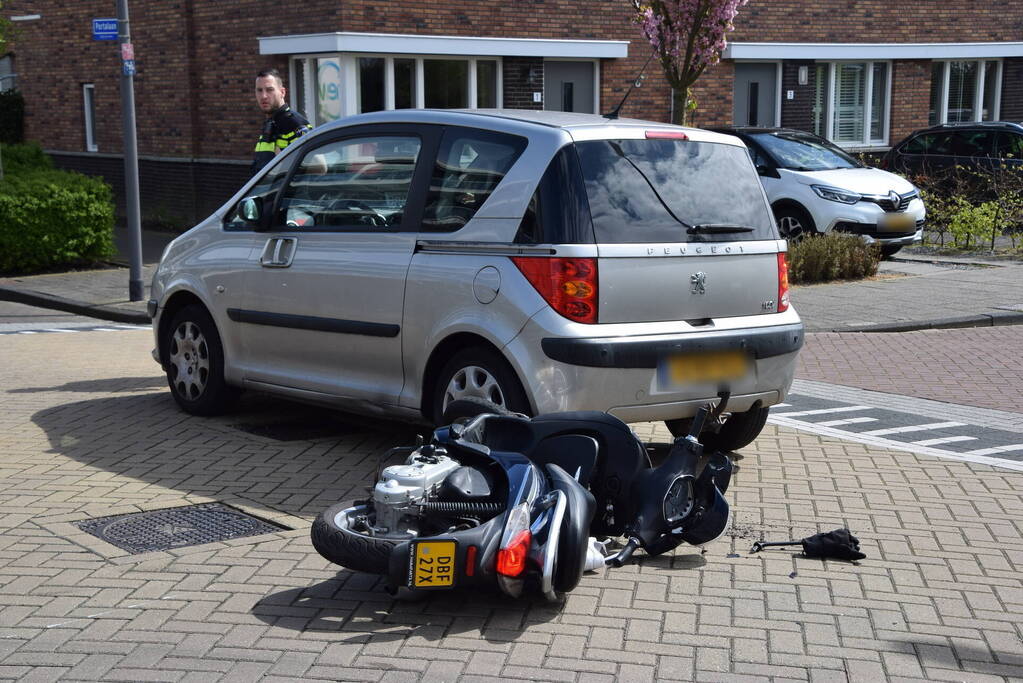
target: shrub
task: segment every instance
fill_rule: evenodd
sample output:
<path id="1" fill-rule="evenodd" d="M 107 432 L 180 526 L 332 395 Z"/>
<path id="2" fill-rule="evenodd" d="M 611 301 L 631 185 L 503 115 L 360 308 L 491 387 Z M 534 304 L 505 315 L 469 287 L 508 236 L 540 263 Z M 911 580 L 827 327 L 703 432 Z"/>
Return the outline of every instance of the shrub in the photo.
<path id="1" fill-rule="evenodd" d="M 37 143 L 26 143 L 15 145 L 4 145 L 0 151 L 5 176 L 12 175 L 34 170 L 49 169 L 53 167 L 52 159 L 46 155 Z"/>
<path id="2" fill-rule="evenodd" d="M 0 272 L 22 272 L 42 270 L 60 265 L 90 263 L 113 256 L 113 239 L 114 211 L 110 186 L 101 180 L 71 172 L 43 169 L 7 175 L 0 184 Z"/>
<path id="3" fill-rule="evenodd" d="M 803 284 L 841 279 L 858 279 L 876 274 L 881 256 L 879 247 L 875 244 L 867 244 L 858 236 L 833 232 L 822 236 L 808 237 L 796 242 L 790 242 L 788 256 L 790 281 L 794 284 Z"/>

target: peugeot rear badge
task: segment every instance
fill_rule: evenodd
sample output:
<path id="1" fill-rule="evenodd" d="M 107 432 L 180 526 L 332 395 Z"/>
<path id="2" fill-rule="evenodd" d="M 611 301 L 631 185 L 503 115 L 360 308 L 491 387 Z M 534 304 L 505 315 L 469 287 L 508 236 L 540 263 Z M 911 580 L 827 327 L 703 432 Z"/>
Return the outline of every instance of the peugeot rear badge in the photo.
<path id="1" fill-rule="evenodd" d="M 706 273 L 701 271 L 691 275 L 690 281 L 691 283 L 691 294 L 706 294 Z"/>

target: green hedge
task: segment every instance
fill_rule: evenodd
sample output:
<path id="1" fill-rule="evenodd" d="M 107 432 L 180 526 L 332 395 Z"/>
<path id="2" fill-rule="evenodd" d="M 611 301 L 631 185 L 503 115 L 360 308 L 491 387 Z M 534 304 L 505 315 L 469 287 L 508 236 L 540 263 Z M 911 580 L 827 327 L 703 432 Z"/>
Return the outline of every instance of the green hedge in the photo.
<path id="1" fill-rule="evenodd" d="M 30 170 L 16 164 L 17 172 L 10 172 L 5 164 L 5 178 L 0 183 L 0 271 L 5 273 L 38 271 L 65 265 L 87 264 L 111 257 L 114 253 L 113 241 L 114 209 L 111 188 L 101 180 L 76 173 L 45 168 Z M 7 151 L 14 148 L 4 147 L 5 163 Z M 32 158 L 32 152 L 26 152 L 25 157 Z"/>
<path id="2" fill-rule="evenodd" d="M 788 254 L 789 274 L 790 283 L 803 284 L 843 279 L 859 279 L 876 274 L 881 256 L 879 247 L 875 244 L 867 244 L 860 237 L 855 235 L 832 232 L 822 236 L 808 237 L 798 241 L 790 241 Z"/>

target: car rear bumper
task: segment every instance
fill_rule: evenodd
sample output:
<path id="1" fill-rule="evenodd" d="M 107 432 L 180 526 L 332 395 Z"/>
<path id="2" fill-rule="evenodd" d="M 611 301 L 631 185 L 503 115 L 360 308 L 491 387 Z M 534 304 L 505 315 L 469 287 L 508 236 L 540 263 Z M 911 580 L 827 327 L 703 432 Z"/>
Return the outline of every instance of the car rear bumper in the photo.
<path id="1" fill-rule="evenodd" d="M 716 401 L 720 391 L 730 391 L 729 408 L 735 411 L 747 410 L 755 405 L 770 406 L 783 400 L 793 380 L 798 352 L 804 341 L 804 326 L 795 315 L 778 314 L 786 319 L 782 324 L 680 333 L 588 337 L 554 336 L 558 328 L 544 329 L 535 318 L 504 350 L 523 380 L 535 413 L 581 410 L 597 410 L 610 413 L 627 422 L 637 422 L 692 417 L 707 401 Z M 750 359 L 748 371 L 741 377 L 723 382 L 703 382 L 681 385 L 665 382 L 664 360 L 675 355 L 736 351 L 744 351 Z"/>

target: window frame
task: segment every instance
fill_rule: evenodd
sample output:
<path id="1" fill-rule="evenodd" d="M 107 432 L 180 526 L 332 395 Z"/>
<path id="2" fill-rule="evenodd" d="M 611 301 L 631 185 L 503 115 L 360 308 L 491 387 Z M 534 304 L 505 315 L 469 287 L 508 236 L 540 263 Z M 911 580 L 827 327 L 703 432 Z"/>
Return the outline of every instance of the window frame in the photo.
<path id="1" fill-rule="evenodd" d="M 986 75 L 985 63 L 992 62 L 997 64 L 995 79 L 996 83 L 995 87 L 994 100 L 990 121 L 1000 121 L 1000 109 L 1004 68 L 1004 61 L 1000 58 L 979 58 L 977 59 L 962 59 L 932 60 L 932 63 L 942 64 L 942 81 L 940 89 L 939 108 L 937 120 L 932 125 L 940 125 L 948 123 L 948 101 L 951 71 L 951 63 L 956 62 L 972 62 L 977 65 L 977 76 L 973 102 L 974 119 L 964 123 L 984 121 L 983 116 L 983 100 Z M 930 89 L 933 91 L 933 82 Z"/>
<path id="2" fill-rule="evenodd" d="M 317 125 L 328 122 L 319 120 L 316 104 L 318 60 L 332 58 L 340 60 L 341 86 L 341 109 L 339 118 L 362 113 L 361 92 L 359 85 L 359 58 L 384 58 L 384 110 L 395 110 L 395 85 L 394 60 L 414 60 L 413 109 L 425 109 L 425 85 L 424 60 L 467 61 L 467 109 L 480 109 L 477 82 L 477 66 L 479 62 L 496 62 L 496 108 L 503 108 L 503 58 L 499 56 L 434 54 L 419 54 L 360 52 L 341 52 L 292 55 L 289 60 L 289 83 L 295 83 L 300 74 L 304 80 L 301 87 L 288 88 L 290 105 L 302 113 L 312 112 L 311 122 Z M 305 96 L 302 102 L 297 101 L 300 90 Z M 305 61 L 304 69 L 296 66 L 299 61 Z"/>
<path id="3" fill-rule="evenodd" d="M 82 83 L 85 147 L 87 152 L 98 152 L 99 150 L 96 138 L 96 119 L 95 112 L 96 108 L 95 95 L 95 83 Z"/>
<path id="4" fill-rule="evenodd" d="M 845 59 L 843 60 L 823 60 L 815 63 L 828 67 L 825 79 L 826 89 L 824 100 L 825 133 L 822 137 L 843 149 L 852 150 L 881 148 L 888 146 L 890 138 L 891 122 L 893 67 L 893 60 L 861 59 Z M 836 95 L 837 67 L 843 64 L 853 64 L 864 65 L 865 69 L 863 100 L 863 129 L 866 133 L 860 141 L 840 141 L 835 138 L 835 113 L 837 109 L 835 101 Z M 871 136 L 871 117 L 873 105 L 873 93 L 874 67 L 877 63 L 885 66 L 887 76 L 884 93 L 885 102 L 881 109 L 883 116 L 882 134 L 879 138 Z"/>

